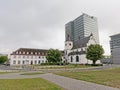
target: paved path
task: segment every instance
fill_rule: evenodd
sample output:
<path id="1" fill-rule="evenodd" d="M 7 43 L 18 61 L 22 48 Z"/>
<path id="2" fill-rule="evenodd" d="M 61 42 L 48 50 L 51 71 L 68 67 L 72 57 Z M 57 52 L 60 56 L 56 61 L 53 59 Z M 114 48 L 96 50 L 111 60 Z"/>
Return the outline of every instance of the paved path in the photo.
<path id="1" fill-rule="evenodd" d="M 58 85 L 68 90 L 120 90 L 120 89 L 110 87 L 102 85 L 92 83 L 79 80 L 77 80 L 61 76 L 56 75 L 49 73 L 45 74 L 33 75 L 20 75 L 21 73 L 25 73 L 23 72 L 19 73 L 14 73 L 4 74 L 0 74 L 0 79 L 14 79 L 29 78 L 42 78 L 54 83 L 57 85 Z M 114 65 L 116 66 L 111 65 L 113 66 L 105 66 L 97 68 L 88 68 L 84 69 L 83 67 L 83 69 L 79 68 L 81 69 L 75 69 L 78 70 L 94 70 L 105 69 L 109 68 L 120 67 L 118 64 L 118 66 Z M 72 70 L 76 70 L 74 69 L 69 69 Z M 50 70 L 46 71 L 49 72 L 49 71 Z M 56 69 L 55 71 L 57 71 Z"/>
<path id="2" fill-rule="evenodd" d="M 79 80 L 77 80 L 65 77 L 56 75 L 49 73 L 47 74 L 46 74 L 39 76 L 45 79 L 58 85 L 68 90 L 120 90 L 120 89 L 110 87 L 102 85 L 100 85 L 92 83 Z"/>
<path id="3" fill-rule="evenodd" d="M 0 74 L 0 79 L 15 79 L 30 78 L 42 78 L 47 80 L 51 82 L 56 84 L 57 85 L 62 87 L 66 90 L 120 90 L 120 89 L 110 87 L 102 85 L 92 83 L 79 80 L 77 80 L 61 76 L 52 74 L 52 73 L 43 74 L 35 75 L 19 75 L 24 72 L 20 72 L 22 73 L 14 73 L 4 74 Z"/>

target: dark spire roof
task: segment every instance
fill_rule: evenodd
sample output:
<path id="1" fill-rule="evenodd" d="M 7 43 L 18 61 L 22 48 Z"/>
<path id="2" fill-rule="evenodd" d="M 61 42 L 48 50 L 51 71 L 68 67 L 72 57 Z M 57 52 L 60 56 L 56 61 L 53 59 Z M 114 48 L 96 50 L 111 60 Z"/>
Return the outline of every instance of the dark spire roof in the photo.
<path id="1" fill-rule="evenodd" d="M 65 41 L 72 41 L 70 36 L 71 35 L 67 34 L 67 40 Z"/>
<path id="2" fill-rule="evenodd" d="M 91 33 L 90 36 L 93 36 L 93 33 Z"/>
<path id="3" fill-rule="evenodd" d="M 79 40 L 75 42 L 73 46 L 73 49 L 75 49 L 83 47 L 87 47 L 87 44 L 90 39 L 91 35 L 92 37 L 93 35 L 91 32 L 90 36 L 87 37 L 83 39 L 77 39 Z"/>
<path id="4" fill-rule="evenodd" d="M 74 51 L 69 53 L 68 56 L 73 55 L 79 55 L 86 54 L 86 51 L 82 51 L 84 50 L 80 51 L 76 51 L 74 53 Z"/>

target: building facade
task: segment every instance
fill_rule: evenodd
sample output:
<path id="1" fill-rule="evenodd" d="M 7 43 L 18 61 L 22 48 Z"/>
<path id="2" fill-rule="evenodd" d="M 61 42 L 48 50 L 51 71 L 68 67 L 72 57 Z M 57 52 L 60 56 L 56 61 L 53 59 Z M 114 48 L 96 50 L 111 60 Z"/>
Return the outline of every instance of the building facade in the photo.
<path id="1" fill-rule="evenodd" d="M 120 48 L 120 34 L 118 34 L 110 36 L 111 40 L 110 41 L 110 46 L 111 50 L 115 48 Z"/>
<path id="2" fill-rule="evenodd" d="M 73 41 L 70 40 L 66 41 L 65 42 L 65 52 L 64 50 L 65 54 L 65 59 L 68 63 L 75 64 L 92 64 L 92 61 L 87 59 L 86 56 L 86 51 L 89 45 L 93 44 L 97 44 L 93 36 L 93 34 L 89 35 L 88 37 L 81 39 L 80 39 L 75 43 L 73 45 Z M 96 63 L 99 64 L 101 63 L 99 59 Z"/>
<path id="3" fill-rule="evenodd" d="M 46 63 L 47 61 L 46 57 L 47 53 L 48 50 L 44 49 L 37 49 L 25 48 L 21 48 L 17 50 L 12 53 L 11 53 L 9 58 L 10 58 L 9 62 L 11 66 L 16 65 L 30 65 L 37 64 Z M 61 51 L 62 55 L 62 59 L 64 62 L 64 51 Z"/>
<path id="4" fill-rule="evenodd" d="M 112 58 L 112 63 L 116 64 L 120 64 L 120 34 L 116 34 L 109 37 L 111 38 L 110 42 L 110 46 Z"/>
<path id="5" fill-rule="evenodd" d="M 31 49 L 25 48 L 21 48 L 17 50 L 10 55 L 10 65 L 27 65 L 38 64 L 45 63 L 46 62 L 46 58 L 47 50 L 41 49 Z"/>
<path id="6" fill-rule="evenodd" d="M 73 42 L 73 43 L 77 42 L 79 38 L 82 39 L 86 38 L 87 37 L 92 33 L 95 39 L 97 44 L 99 44 L 99 36 L 98 31 L 97 18 L 83 13 L 82 15 L 75 19 L 76 20 L 71 21 L 65 25 L 65 40 L 66 38 L 65 42 L 66 40 L 67 42 L 69 35 L 70 37 Z"/>

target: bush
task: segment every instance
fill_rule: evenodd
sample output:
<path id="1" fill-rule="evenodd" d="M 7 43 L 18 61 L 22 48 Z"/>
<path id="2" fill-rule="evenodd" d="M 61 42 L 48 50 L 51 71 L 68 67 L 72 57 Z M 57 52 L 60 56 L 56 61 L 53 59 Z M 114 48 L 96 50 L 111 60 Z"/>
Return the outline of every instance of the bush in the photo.
<path id="1" fill-rule="evenodd" d="M 84 64 L 87 66 L 103 66 L 103 64 Z"/>
<path id="2" fill-rule="evenodd" d="M 91 66 L 103 66 L 103 64 L 91 64 Z"/>
<path id="3" fill-rule="evenodd" d="M 41 63 L 41 65 L 58 65 L 58 63 L 50 63 L 46 62 L 48 63 Z"/>

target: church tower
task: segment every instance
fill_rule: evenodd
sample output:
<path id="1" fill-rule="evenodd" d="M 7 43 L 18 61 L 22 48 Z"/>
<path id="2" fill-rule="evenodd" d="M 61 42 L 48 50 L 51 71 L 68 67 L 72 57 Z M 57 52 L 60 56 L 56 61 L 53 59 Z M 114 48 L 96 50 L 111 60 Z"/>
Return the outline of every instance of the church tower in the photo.
<path id="1" fill-rule="evenodd" d="M 68 38 L 65 42 L 65 52 L 67 50 L 71 50 L 73 47 L 73 42 L 71 40 L 70 36 L 68 34 Z"/>

